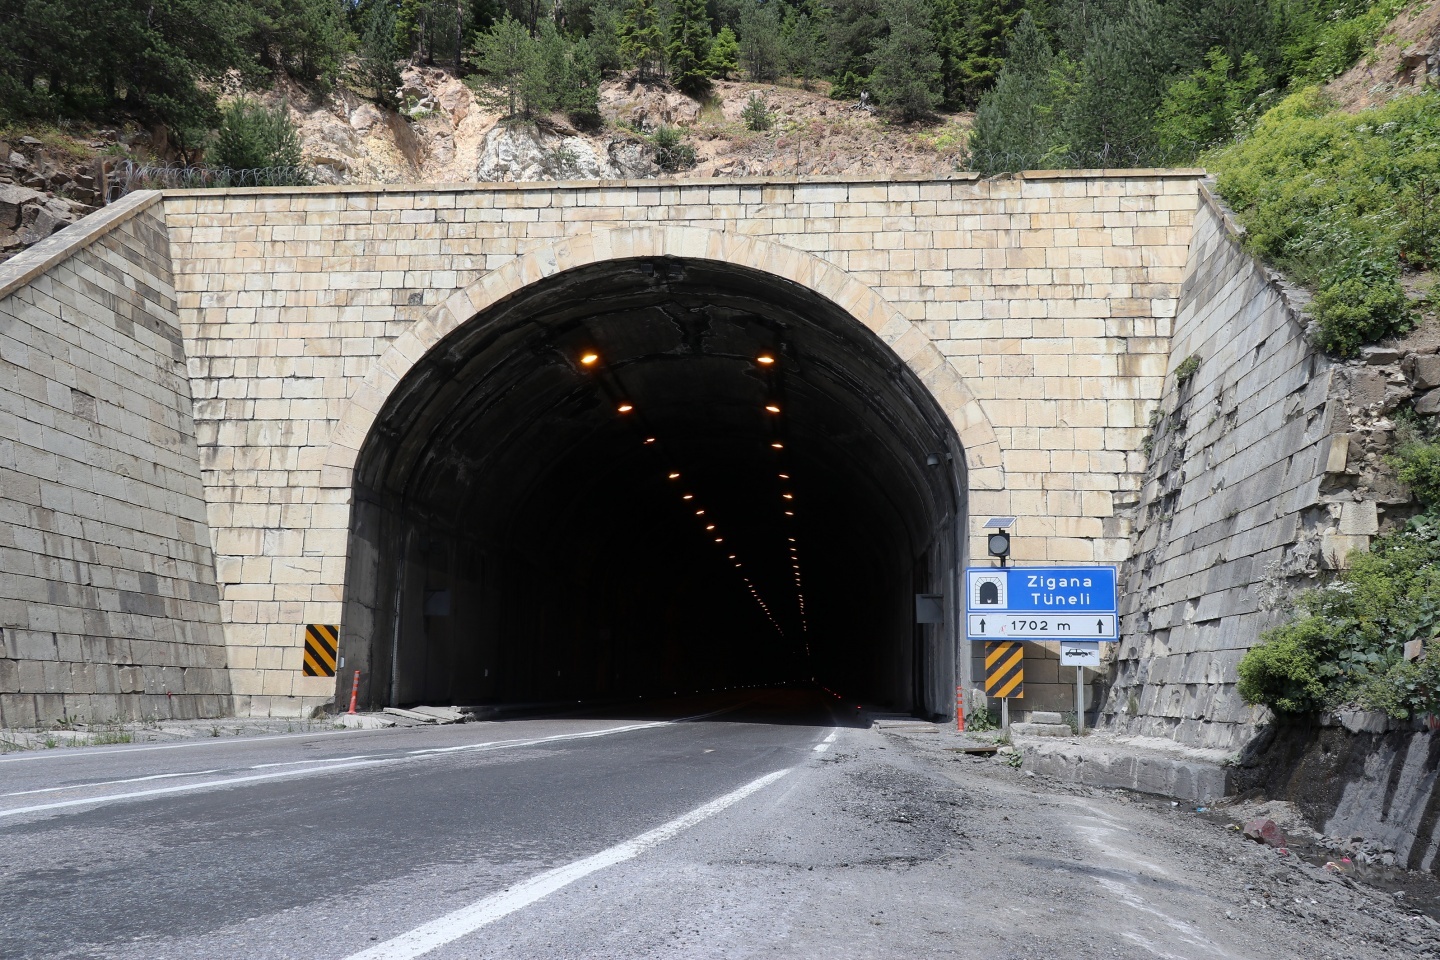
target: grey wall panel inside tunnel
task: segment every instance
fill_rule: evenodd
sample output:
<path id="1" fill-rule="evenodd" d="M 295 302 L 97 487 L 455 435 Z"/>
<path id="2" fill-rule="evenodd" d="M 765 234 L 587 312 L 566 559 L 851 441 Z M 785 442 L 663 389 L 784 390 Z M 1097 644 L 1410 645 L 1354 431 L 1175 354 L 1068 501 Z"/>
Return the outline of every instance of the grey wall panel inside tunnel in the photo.
<path id="1" fill-rule="evenodd" d="M 486 702 L 616 696 L 815 677 L 848 695 L 936 715 L 951 709 L 954 677 L 953 625 L 916 626 L 912 595 L 949 592 L 964 515 L 963 457 L 950 423 L 910 370 L 858 322 L 812 291 L 774 277 L 714 262 L 657 260 L 607 262 L 541 280 L 469 322 L 432 350 L 393 391 L 357 462 L 342 643 L 347 662 L 362 669 L 369 704 L 429 701 Z M 795 534 L 806 602 L 804 624 L 787 552 Z M 444 591 L 451 597 L 448 615 L 426 614 L 426 596 Z M 690 486 L 712 514 L 698 521 L 679 490 Z M 604 359 L 592 370 L 577 357 L 591 349 Z M 767 369 L 754 362 L 765 351 L 780 361 Z M 745 566 L 737 573 L 725 552 L 733 548 Z M 668 467 L 680 467 L 681 481 L 666 480 Z M 617 413 L 621 401 L 635 404 L 631 416 Z M 724 549 L 711 542 L 711 533 L 726 533 Z"/>

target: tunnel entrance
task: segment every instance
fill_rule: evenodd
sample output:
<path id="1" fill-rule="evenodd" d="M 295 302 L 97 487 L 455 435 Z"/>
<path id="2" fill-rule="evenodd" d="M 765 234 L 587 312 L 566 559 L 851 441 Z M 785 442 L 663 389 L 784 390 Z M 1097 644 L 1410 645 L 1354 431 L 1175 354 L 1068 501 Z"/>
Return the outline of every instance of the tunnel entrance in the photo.
<path id="1" fill-rule="evenodd" d="M 362 673 L 362 699 L 373 705 L 503 703 L 618 698 L 782 682 L 816 682 L 855 698 L 933 716 L 952 712 L 956 646 L 945 625 L 916 625 L 915 594 L 952 594 L 965 517 L 964 458 L 950 421 L 907 365 L 847 311 L 803 285 L 752 269 L 708 260 L 651 257 L 590 264 L 532 283 L 463 324 L 428 352 L 391 392 L 359 454 L 354 475 L 342 652 Z"/>

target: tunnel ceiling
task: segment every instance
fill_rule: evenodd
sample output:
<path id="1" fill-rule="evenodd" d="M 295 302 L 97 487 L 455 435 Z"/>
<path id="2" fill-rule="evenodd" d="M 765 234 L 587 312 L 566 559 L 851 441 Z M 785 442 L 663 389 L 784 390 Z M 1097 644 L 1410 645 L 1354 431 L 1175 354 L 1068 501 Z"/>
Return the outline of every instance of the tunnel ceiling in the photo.
<path id="1" fill-rule="evenodd" d="M 568 571 L 609 563 L 616 552 L 644 550 L 635 537 L 661 543 L 656 524 L 681 532 L 713 555 L 715 578 L 743 563 L 729 588 L 756 591 L 787 630 L 797 627 L 792 547 L 796 547 L 812 608 L 827 583 L 836 602 L 886 565 L 907 566 L 957 513 L 963 459 L 950 424 L 910 370 L 852 317 L 812 291 L 776 277 L 717 262 L 644 259 L 600 264 L 563 273 L 533 284 L 459 328 L 418 363 L 391 395 L 359 458 L 355 493 L 482 543 L 504 543 L 544 570 L 562 560 Z"/>

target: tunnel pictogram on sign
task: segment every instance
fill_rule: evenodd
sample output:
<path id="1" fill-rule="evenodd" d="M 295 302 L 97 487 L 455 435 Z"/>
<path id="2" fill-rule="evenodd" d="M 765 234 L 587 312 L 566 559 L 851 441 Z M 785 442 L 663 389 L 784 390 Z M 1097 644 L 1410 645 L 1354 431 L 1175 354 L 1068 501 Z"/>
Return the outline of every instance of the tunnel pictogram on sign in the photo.
<path id="1" fill-rule="evenodd" d="M 1014 641 L 986 641 L 985 691 L 988 696 L 1000 698 L 1024 698 L 1023 674 L 1023 649 L 1021 643 Z"/>
<path id="2" fill-rule="evenodd" d="M 338 625 L 309 624 L 306 630 L 302 675 L 314 677 L 332 677 L 336 676 L 338 639 Z"/>

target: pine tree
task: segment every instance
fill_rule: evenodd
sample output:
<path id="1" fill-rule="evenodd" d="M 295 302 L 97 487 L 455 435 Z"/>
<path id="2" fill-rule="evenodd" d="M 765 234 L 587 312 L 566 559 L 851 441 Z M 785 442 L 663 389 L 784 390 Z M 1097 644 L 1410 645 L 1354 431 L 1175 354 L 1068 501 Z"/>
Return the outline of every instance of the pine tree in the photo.
<path id="1" fill-rule="evenodd" d="M 1144 165 L 1152 160 L 1156 145 L 1152 121 L 1164 95 L 1173 55 L 1163 31 L 1166 15 L 1157 0 L 1128 0 L 1122 15 L 1114 21 L 1096 19 L 1090 29 L 1083 52 L 1071 79 L 1072 87 L 1065 108 L 1064 131 L 1076 163 L 1083 166 L 1113 166 Z"/>
<path id="2" fill-rule="evenodd" d="M 783 31 L 785 42 L 785 64 L 790 74 L 800 79 L 803 87 L 809 89 L 811 80 L 819 74 L 822 68 L 819 32 L 809 15 L 804 12 L 796 13 L 792 10 L 788 17 Z"/>
<path id="3" fill-rule="evenodd" d="M 617 27 L 618 46 L 621 60 L 626 66 L 636 68 L 639 80 L 645 80 L 663 78 L 665 67 L 665 54 L 664 35 L 656 0 L 630 0 Z"/>
<path id="4" fill-rule="evenodd" d="M 300 170 L 302 159 L 299 137 L 284 105 L 271 109 L 252 101 L 242 99 L 233 102 L 224 109 L 219 129 L 209 159 L 210 165 L 217 169 L 251 174 L 247 183 L 265 185 L 286 185 L 306 182 L 309 178 Z"/>
<path id="5" fill-rule="evenodd" d="M 707 62 L 707 68 L 710 76 L 725 79 L 738 70 L 739 48 L 738 39 L 729 25 L 721 27 L 712 44 Z"/>
<path id="6" fill-rule="evenodd" d="M 739 32 L 740 62 L 750 79 L 759 82 L 773 82 L 779 78 L 782 64 L 782 58 L 780 21 L 773 2 L 764 4 L 750 3 L 742 12 Z"/>
<path id="7" fill-rule="evenodd" d="M 709 88 L 711 74 L 708 62 L 712 43 L 711 29 L 704 0 L 675 0 L 670 23 L 671 41 L 667 49 L 672 81 L 677 88 L 692 96 L 701 94 Z"/>
<path id="8" fill-rule="evenodd" d="M 477 94 L 491 105 L 504 107 L 509 117 L 529 114 L 531 108 L 526 95 L 533 95 L 534 65 L 537 58 L 535 45 L 524 25 L 507 15 L 478 39 L 478 61 L 480 71 L 490 86 L 477 86 Z"/>
<path id="9" fill-rule="evenodd" d="M 384 0 L 371 0 L 361 11 L 361 30 L 356 67 L 356 78 L 361 87 L 370 89 L 372 95 L 378 102 L 390 106 L 396 106 L 396 92 L 402 82 L 396 64 L 401 58 L 396 38 L 394 6 Z"/>
<path id="10" fill-rule="evenodd" d="M 1020 17 L 1028 11 L 1035 20 L 1032 8 L 1037 5 L 1033 0 L 970 0 L 956 10 L 962 18 L 958 28 L 951 31 L 951 63 L 946 80 L 947 99 L 971 105 L 978 103 L 980 96 L 994 84 L 1005 61 L 1005 53 L 1012 33 Z"/>
<path id="11" fill-rule="evenodd" d="M 981 98 L 972 130 L 969 148 L 972 167 L 987 174 L 1042 167 L 1050 161 L 1057 137 L 1055 59 L 1048 42 L 1027 12 L 1018 20 L 1008 45 L 1005 64 L 994 87 Z"/>
<path id="12" fill-rule="evenodd" d="M 935 48 L 935 39 L 930 30 L 929 9 L 923 0 L 889 0 L 886 11 L 890 24 L 890 33 L 875 51 L 875 70 L 871 73 L 870 90 L 879 106 L 907 121 L 918 119 L 930 113 L 941 101 L 941 59 Z"/>

